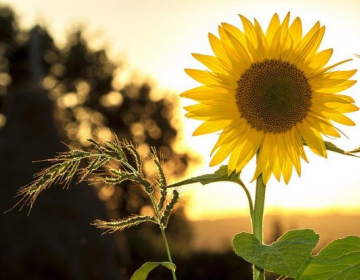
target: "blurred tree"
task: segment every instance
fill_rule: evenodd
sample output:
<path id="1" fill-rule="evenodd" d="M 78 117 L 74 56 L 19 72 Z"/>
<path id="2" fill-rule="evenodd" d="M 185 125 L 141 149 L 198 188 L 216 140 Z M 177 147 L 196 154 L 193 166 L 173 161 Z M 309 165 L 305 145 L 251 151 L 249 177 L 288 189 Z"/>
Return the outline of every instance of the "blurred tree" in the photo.
<path id="1" fill-rule="evenodd" d="M 40 199 L 28 218 L 24 212 L 19 214 L 14 211 L 0 216 L 0 279 L 119 279 L 120 275 L 115 242 L 111 235 L 101 239 L 97 230 L 90 227 L 89 223 L 100 216 L 106 218 L 106 210 L 93 191 L 89 188 L 77 188 L 70 195 L 56 188 L 52 188 Z M 36 25 L 29 33 L 17 30 L 16 18 L 10 9 L 0 7 L 0 40 L 2 48 L 0 64 L 0 83 L 3 87 L 2 112 L 4 126 L 0 133 L 0 181 L 2 185 L 0 189 L 0 212 L 2 213 L 9 209 L 15 202 L 13 198 L 18 188 L 31 181 L 32 175 L 38 171 L 41 166 L 32 165 L 30 161 L 52 157 L 55 153 L 64 149 L 54 125 L 52 102 L 46 97 L 48 93 L 39 87 L 39 83 L 51 66 L 42 59 L 42 49 L 56 49 L 49 34 Z"/>
<path id="2" fill-rule="evenodd" d="M 172 116 L 172 104 L 167 98 L 156 101 L 151 100 L 151 87 L 147 84 L 138 85 L 134 82 L 117 91 L 112 85 L 117 66 L 110 62 L 104 50 L 93 51 L 87 45 L 80 30 L 70 36 L 68 46 L 58 55 L 51 68 L 51 74 L 44 79 L 44 86 L 56 101 L 58 105 L 57 115 L 71 146 L 88 145 L 87 138 L 97 136 L 101 138 L 112 137 L 108 129 L 116 133 L 120 139 L 124 138 L 137 143 L 146 161 L 147 152 L 150 146 L 155 146 L 163 156 L 166 170 L 174 175 L 181 175 L 185 170 L 190 158 L 189 154 L 180 154 L 174 151 L 173 147 L 177 133 L 176 129 L 170 123 Z M 109 191 L 108 186 L 98 186 L 99 195 L 106 200 L 110 209 L 112 218 L 140 213 L 149 209 L 149 203 L 147 195 L 139 188 L 129 183 L 125 183 L 121 187 Z M 162 255 L 162 244 L 157 228 L 153 226 L 145 227 L 123 232 L 131 245 L 129 249 L 130 257 L 125 265 L 131 270 L 136 269 L 143 261 L 148 260 L 150 254 L 154 259 Z M 190 230 L 182 211 L 178 211 L 172 218 L 176 223 L 171 221 L 168 230 L 171 239 L 173 234 L 177 237 L 174 250 L 180 253 L 189 247 L 182 246 L 189 242 Z M 156 171 L 145 163 L 149 177 Z M 53 82 L 50 88 L 46 83 L 48 79 Z M 158 252 L 159 256 L 154 256 L 154 252 Z M 135 243 L 144 245 L 136 247 Z"/>
<path id="3" fill-rule="evenodd" d="M 3 106 L 4 96 L 6 95 L 8 86 L 11 82 L 11 77 L 9 74 L 9 62 L 8 57 L 14 48 L 16 44 L 16 35 L 18 31 L 17 23 L 14 12 L 9 8 L 3 6 L 0 10 L 0 108 L 4 107 Z M 5 121 L 3 113 L 1 114 L 0 121 L 0 128 L 4 125 Z"/>
<path id="4" fill-rule="evenodd" d="M 155 146 L 163 156 L 165 168 L 172 177 L 183 174 L 190 160 L 196 160 L 186 153 L 180 154 L 175 151 L 173 146 L 178 132 L 171 124 L 174 102 L 164 98 L 157 101 L 151 100 L 151 86 L 146 83 L 139 85 L 131 83 L 118 90 L 113 87 L 115 72 L 118 66 L 114 64 L 108 59 L 105 50 L 94 51 L 89 48 L 86 41 L 82 36 L 82 31 L 78 31 L 70 35 L 67 46 L 53 61 L 51 68 L 50 75 L 45 78 L 43 85 L 58 104 L 57 116 L 61 122 L 70 144 L 74 146 L 85 146 L 89 144 L 86 139 L 96 136 L 102 140 L 107 137 L 111 137 L 110 130 L 116 133 L 120 139 L 124 138 L 137 143 L 143 155 L 145 162 L 150 146 Z M 142 212 L 149 208 L 150 203 L 146 194 L 139 188 L 129 183 L 125 183 L 121 187 L 109 191 L 108 186 L 98 186 L 99 195 L 107 200 L 113 218 Z M 138 263 L 148 259 L 150 253 L 154 258 L 154 252 L 159 252 L 160 257 L 162 253 L 162 243 L 156 227 L 150 226 L 123 232 L 131 244 L 129 250 L 131 257 L 127 266 L 132 270 L 138 268 Z M 189 243 L 189 239 L 191 232 L 184 215 L 180 208 L 173 217 L 168 230 L 170 240 L 176 235 L 176 243 L 172 246 L 177 253 L 183 252 L 190 246 L 182 246 Z M 145 166 L 149 176 L 154 175 L 155 169 L 146 162 Z M 47 86 L 47 79 L 56 82 L 51 83 L 52 87 Z M 138 248 L 135 244 L 144 242 L 143 246 Z"/>
<path id="5" fill-rule="evenodd" d="M 91 50 L 82 35 L 82 30 L 70 34 L 67 46 L 61 49 L 56 46 L 50 34 L 43 28 L 37 26 L 30 32 L 19 30 L 16 17 L 11 9 L 0 6 L 0 126 L 5 125 L 0 135 L 1 149 L 1 166 L 0 179 L 6 188 L 6 195 L 1 195 L 3 205 L 11 205 L 12 201 L 10 197 L 14 195 L 18 187 L 31 180 L 30 175 L 40 169 L 39 165 L 29 166 L 30 161 L 52 157 L 55 151 L 60 151 L 57 133 L 61 134 L 64 141 L 74 146 L 88 145 L 86 139 L 96 135 L 101 139 L 111 137 L 110 129 L 120 137 L 136 142 L 145 157 L 150 146 L 155 146 L 163 155 L 165 168 L 171 176 L 183 174 L 191 158 L 187 153 L 180 154 L 173 149 L 178 130 L 171 125 L 174 102 L 165 97 L 157 101 L 152 100 L 150 84 L 129 83 L 120 89 L 114 89 L 113 82 L 118 65 L 113 64 L 107 56 L 105 50 Z M 145 225 L 117 235 L 121 256 L 122 274 L 126 275 L 139 267 L 143 261 L 165 259 L 163 247 L 157 228 L 151 225 Z M 60 204 L 70 208 L 64 215 L 73 215 L 71 211 L 87 211 L 93 215 L 99 210 L 99 216 L 104 215 L 98 203 L 93 200 L 90 193 L 82 199 L 82 194 L 78 189 L 65 195 L 49 189 L 42 197 L 45 207 L 41 207 L 41 199 L 35 206 L 34 212 L 26 222 L 30 236 L 39 232 L 32 230 L 30 224 L 39 225 L 35 220 L 49 205 L 51 199 L 56 199 L 55 209 L 51 210 L 48 218 L 62 219 L 61 213 L 51 211 L 64 211 Z M 149 211 L 149 202 L 143 192 L 139 187 L 126 184 L 113 190 L 103 186 L 96 186 L 99 197 L 107 202 L 111 218 L 117 218 L 131 214 Z M 170 221 L 168 230 L 169 238 L 175 256 L 184 254 L 189 246 L 191 231 L 181 206 Z M 5 238 L 10 238 L 11 230 L 0 234 L 0 240 L 3 246 L 0 268 L 11 264 L 3 252 L 10 249 L 5 243 L 11 244 Z M 154 170 L 145 162 L 146 172 L 151 177 Z M 50 99 L 54 105 L 56 124 L 52 120 L 52 112 Z M 71 275 L 59 274 L 60 279 L 74 279 Z M 20 168 L 22 176 L 13 180 Z M 76 205 L 81 200 L 81 208 L 71 208 Z M 14 220 L 14 214 L 11 215 L 6 221 Z M 28 255 L 26 259 L 31 263 L 32 256 Z M 18 251 L 26 255 L 26 249 Z M 7 164 L 15 159 L 14 165 Z M 100 256 L 86 256 L 96 259 Z M 87 218 L 80 215 L 77 219 Z M 60 230 L 57 225 L 53 230 Z M 99 277 L 103 279 L 112 279 L 107 277 Z M 19 227 L 19 222 L 13 228 Z"/>

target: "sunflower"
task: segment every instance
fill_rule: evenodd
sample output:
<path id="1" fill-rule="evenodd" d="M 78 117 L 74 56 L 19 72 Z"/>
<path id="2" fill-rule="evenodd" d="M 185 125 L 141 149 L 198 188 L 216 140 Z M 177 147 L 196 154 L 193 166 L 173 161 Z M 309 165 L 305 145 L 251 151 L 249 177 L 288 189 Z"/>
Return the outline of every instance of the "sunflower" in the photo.
<path id="1" fill-rule="evenodd" d="M 222 131 L 211 153 L 213 157 L 209 166 L 218 165 L 229 156 L 228 172 L 240 172 L 247 163 L 257 154 L 257 160 L 254 180 L 262 174 L 265 185 L 273 173 L 279 182 L 282 177 L 288 184 L 294 167 L 298 175 L 301 176 L 301 167 L 300 158 L 308 162 L 304 149 L 305 144 L 315 153 L 323 157 L 327 157 L 327 151 L 322 136 L 340 137 L 339 131 L 332 122 L 348 125 L 356 124 L 343 114 L 359 110 L 351 97 L 338 93 L 351 87 L 357 81 L 349 79 L 355 74 L 357 70 L 334 71 L 334 67 L 350 60 L 345 60 L 330 66 L 326 66 L 333 53 L 332 49 L 318 51 L 326 28 L 318 22 L 303 36 L 301 19 L 297 17 L 290 25 L 290 12 L 281 23 L 276 13 L 272 18 L 265 33 L 256 19 L 253 24 L 246 18 L 240 15 L 244 30 L 242 31 L 230 24 L 222 23 L 219 27 L 219 38 L 209 33 L 209 40 L 215 56 L 192 54 L 196 59 L 206 66 L 208 70 L 185 69 L 187 74 L 203 85 L 185 92 L 180 96 L 196 100 L 198 104 L 185 107 L 188 112 L 186 117 L 204 121 L 195 131 L 193 135 L 199 135 Z"/>

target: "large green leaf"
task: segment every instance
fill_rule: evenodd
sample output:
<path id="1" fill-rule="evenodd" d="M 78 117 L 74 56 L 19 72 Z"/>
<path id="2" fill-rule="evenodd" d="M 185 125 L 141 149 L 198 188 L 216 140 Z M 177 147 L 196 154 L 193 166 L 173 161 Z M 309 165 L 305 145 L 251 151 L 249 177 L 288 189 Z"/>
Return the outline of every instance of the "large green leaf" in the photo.
<path id="1" fill-rule="evenodd" d="M 311 258 L 307 265 L 299 274 L 295 279 L 302 280 L 360 280 L 360 238 L 355 236 L 349 236 L 342 239 L 335 240 L 322 249 L 319 254 Z"/>
<path id="2" fill-rule="evenodd" d="M 215 182 L 224 181 L 237 182 L 237 184 L 240 180 L 234 171 L 229 177 L 228 174 L 228 169 L 227 165 L 223 165 L 216 171 L 212 174 L 207 174 L 195 177 L 188 179 L 172 184 L 168 186 L 169 188 L 196 183 L 200 183 L 203 185 L 209 184 Z"/>
<path id="3" fill-rule="evenodd" d="M 135 272 L 132 276 L 130 280 L 145 280 L 150 272 L 155 268 L 160 265 L 161 265 L 171 270 L 171 264 L 168 262 L 146 262 L 137 270 Z"/>
<path id="4" fill-rule="evenodd" d="M 303 229 L 301 230 L 293 230 L 288 232 L 279 238 L 277 241 L 270 245 L 264 245 L 252 234 L 244 232 L 236 235 L 233 240 L 233 246 L 236 254 L 248 261 L 263 269 L 274 272 L 278 274 L 291 277 L 295 277 L 303 264 L 311 255 L 311 251 L 316 245 L 319 239 L 319 235 L 312 230 L 308 229 Z"/>

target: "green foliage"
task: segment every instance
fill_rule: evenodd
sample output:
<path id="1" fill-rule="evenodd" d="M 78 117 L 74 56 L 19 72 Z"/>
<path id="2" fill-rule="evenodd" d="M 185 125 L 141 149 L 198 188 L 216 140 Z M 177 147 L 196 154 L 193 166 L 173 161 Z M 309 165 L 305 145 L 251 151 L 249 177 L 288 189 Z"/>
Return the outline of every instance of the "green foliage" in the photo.
<path id="1" fill-rule="evenodd" d="M 312 230 L 308 229 L 304 229 L 302 230 L 293 230 L 288 232 L 279 238 L 277 241 L 270 245 L 264 245 L 252 234 L 244 232 L 236 235 L 233 240 L 233 246 L 236 254 L 248 261 L 263 269 L 274 272 L 278 274 L 294 277 L 296 276 L 301 266 L 310 256 L 313 249 L 316 245 L 319 239 L 319 235 Z"/>
<path id="2" fill-rule="evenodd" d="M 120 142 L 114 134 L 114 140 L 108 141 L 101 143 L 93 139 L 87 140 L 94 145 L 94 150 L 86 151 L 73 148 L 69 146 L 69 151 L 60 154 L 49 160 L 53 165 L 36 174 L 33 182 L 20 189 L 18 193 L 22 198 L 19 203 L 27 204 L 31 207 L 40 193 L 47 188 L 56 183 L 67 186 L 74 176 L 79 172 L 79 181 L 86 179 L 92 182 L 106 184 L 110 187 L 114 187 L 125 181 L 132 181 L 144 187 L 147 193 L 151 196 L 151 200 L 155 202 L 155 198 L 151 195 L 156 188 L 161 194 L 159 202 L 153 207 L 157 207 L 158 217 L 143 216 L 133 216 L 126 219 L 122 219 L 108 222 L 96 220 L 94 225 L 109 232 L 113 232 L 117 230 L 121 230 L 147 221 L 154 222 L 166 227 L 170 214 L 179 198 L 179 193 L 174 189 L 172 200 L 166 204 L 165 210 L 163 207 L 166 201 L 166 185 L 165 176 L 155 149 L 151 149 L 150 157 L 156 166 L 158 171 L 154 187 L 147 181 L 142 170 L 142 160 L 138 152 L 133 144 L 126 140 Z M 126 155 L 125 150 L 132 156 L 135 163 L 135 167 L 130 164 Z M 85 168 L 80 169 L 81 160 L 87 160 Z M 113 163 L 115 162 L 120 165 L 115 168 Z M 104 171 L 99 172 L 100 168 Z"/>
<path id="3" fill-rule="evenodd" d="M 171 264 L 168 262 L 147 262 L 141 266 L 133 275 L 130 280 L 145 280 L 150 272 L 155 268 L 160 265 L 161 265 L 171 270 L 172 268 Z"/>
<path id="4" fill-rule="evenodd" d="M 167 188 L 171 188 L 195 183 L 200 183 L 203 185 L 205 185 L 216 182 L 232 182 L 236 183 L 242 187 L 247 197 L 249 204 L 250 215 L 252 216 L 253 212 L 253 205 L 251 197 L 249 192 L 247 188 L 240 178 L 240 174 L 236 174 L 236 172 L 234 172 L 230 173 L 227 165 L 223 165 L 217 170 L 212 174 L 207 174 L 195 177 L 178 182 L 167 186 Z"/>
<path id="5" fill-rule="evenodd" d="M 131 279 L 145 279 L 150 271 L 160 264 L 165 266 L 172 270 L 173 279 L 176 279 L 175 272 L 165 234 L 165 229 L 172 211 L 179 198 L 179 194 L 177 190 L 173 190 L 173 195 L 171 201 L 166 204 L 166 183 L 165 176 L 155 149 L 152 147 L 149 157 L 154 163 L 158 171 L 154 186 L 145 177 L 142 168 L 142 160 L 140 155 L 134 145 L 125 139 L 121 143 L 114 134 L 114 140 L 102 143 L 92 139 L 87 140 L 94 145 L 94 150 L 86 151 L 73 148 L 69 146 L 69 151 L 59 154 L 54 158 L 49 160 L 53 165 L 36 174 L 34 182 L 20 189 L 18 193 L 22 198 L 17 205 L 21 203 L 30 205 L 30 209 L 38 196 L 41 192 L 55 183 L 68 185 L 74 176 L 79 172 L 79 181 L 86 179 L 92 182 L 106 184 L 110 187 L 114 187 L 125 181 L 131 181 L 136 183 L 144 188 L 150 199 L 156 215 L 154 216 L 148 216 L 134 215 L 124 219 L 108 221 L 95 220 L 92 225 L 106 231 L 103 233 L 111 233 L 135 226 L 145 222 L 151 222 L 159 225 L 164 240 L 170 263 L 146 263 L 135 273 Z M 126 151 L 132 156 L 135 166 L 131 165 L 125 152 Z M 158 203 L 153 194 L 155 189 L 161 193 Z M 79 168 L 82 160 L 87 159 L 86 166 L 82 169 Z M 115 163 L 119 166 L 114 167 Z M 102 172 L 98 171 L 102 168 Z"/>
<path id="6" fill-rule="evenodd" d="M 70 147 L 70 151 L 57 155 L 54 159 L 46 160 L 53 163 L 53 165 L 41 171 L 35 175 L 35 180 L 31 183 L 19 189 L 18 196 L 22 197 L 18 204 L 29 205 L 30 209 L 38 196 L 42 191 L 48 188 L 55 183 L 62 184 L 66 187 L 68 187 L 73 177 L 76 173 L 82 160 L 91 156 L 89 152 L 78 150 Z"/>
<path id="7" fill-rule="evenodd" d="M 40 193 L 54 184 L 61 184 L 68 187 L 73 177 L 79 172 L 79 181 L 83 180 L 101 167 L 105 166 L 110 160 L 121 161 L 122 159 L 124 164 L 125 163 L 124 159 L 110 149 L 109 149 L 107 144 L 100 144 L 89 138 L 89 142 L 93 143 L 97 151 L 84 151 L 68 146 L 69 151 L 57 154 L 53 159 L 44 160 L 52 163 L 53 165 L 44 169 L 35 175 L 35 180 L 31 183 L 19 189 L 18 196 L 22 197 L 18 204 L 29 205 L 31 209 L 36 199 Z M 88 164 L 84 169 L 80 169 L 80 163 L 86 159 L 88 160 Z M 115 141 L 112 143 L 119 143 L 115 135 Z M 118 149 L 121 149 L 120 144 Z"/>
<path id="8" fill-rule="evenodd" d="M 345 155 L 347 155 L 355 157 L 359 157 L 359 156 L 353 154 L 360 152 L 360 148 L 350 151 L 345 151 L 342 149 L 338 147 L 334 144 L 330 142 L 326 141 L 324 141 L 326 149 L 333 152 Z"/>
<path id="9" fill-rule="evenodd" d="M 231 173 L 229 177 L 228 173 L 228 169 L 227 165 L 223 165 L 216 171 L 212 174 L 207 174 L 195 177 L 188 179 L 169 185 L 168 188 L 191 184 L 196 183 L 200 183 L 204 185 L 216 182 L 224 181 L 235 182 L 239 182 L 240 180 L 238 176 L 235 172 Z"/>
<path id="10" fill-rule="evenodd" d="M 337 240 L 325 247 L 318 256 L 312 257 L 311 253 L 317 244 L 320 236 L 312 230 L 308 229 L 302 230 L 292 230 L 280 237 L 277 241 L 270 245 L 263 245 L 253 234 L 247 233 L 241 233 L 235 236 L 233 242 L 233 246 L 236 254 L 259 268 L 282 275 L 281 280 L 290 277 L 295 277 L 299 280 L 307 279 L 305 280 L 346 279 L 360 279 L 360 239 L 356 237 L 349 237 L 342 240 Z M 203 185 L 221 181 L 234 182 L 242 186 L 248 196 L 250 209 L 250 212 L 253 213 L 251 198 L 245 186 L 236 173 L 229 174 L 227 166 L 222 166 L 212 174 L 207 174 L 184 180 L 168 186 L 167 188 L 176 187 L 194 183 L 200 183 Z M 345 155 L 359 157 L 354 154 L 360 152 L 360 148 L 347 152 L 339 148 L 334 144 L 325 141 L 327 150 Z"/>
<path id="11" fill-rule="evenodd" d="M 302 271 L 300 271 L 296 278 L 298 280 L 345 280 L 347 279 L 356 280 L 360 279 L 360 238 L 355 236 L 349 236 L 342 239 L 335 240 L 322 249 L 318 255 L 312 257 L 303 267 Z"/>

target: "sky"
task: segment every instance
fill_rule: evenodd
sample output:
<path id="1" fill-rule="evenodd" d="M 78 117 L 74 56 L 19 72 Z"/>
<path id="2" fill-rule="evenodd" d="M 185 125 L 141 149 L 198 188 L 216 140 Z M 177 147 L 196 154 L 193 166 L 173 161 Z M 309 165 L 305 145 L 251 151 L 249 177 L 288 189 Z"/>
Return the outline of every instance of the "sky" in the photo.
<path id="1" fill-rule="evenodd" d="M 8 4 L 16 9 L 22 28 L 29 28 L 38 21 L 47 27 L 60 45 L 64 43 L 68 32 L 80 25 L 86 26 L 86 35 L 94 48 L 106 46 L 112 58 L 116 60 L 123 60 L 131 71 L 125 73 L 122 79 L 126 79 L 128 74 L 151 78 L 159 92 L 167 91 L 174 95 L 199 85 L 184 73 L 184 68 L 206 69 L 195 60 L 190 53 L 212 54 L 208 39 L 208 32 L 217 34 L 217 27 L 222 21 L 241 27 L 238 13 L 251 19 L 255 17 L 265 29 L 273 14 L 278 13 L 281 19 L 290 11 L 293 20 L 298 16 L 302 19 L 304 31 L 308 30 L 319 20 L 327 29 L 320 49 L 334 48 L 334 54 L 330 63 L 349 58 L 355 59 L 341 69 L 360 69 L 360 60 L 352 55 L 360 52 L 360 0 L 293 0 L 256 0 L 252 1 L 238 0 L 108 0 L 96 1 L 64 0 L 60 1 L 46 0 L 0 0 L 0 4 Z M 309 164 L 302 162 L 302 174 L 299 179 L 295 173 L 288 186 L 273 179 L 267 184 L 266 213 L 300 213 L 315 214 L 328 212 L 360 214 L 360 159 L 329 153 L 328 159 L 320 158 L 308 151 Z M 247 214 L 247 201 L 244 193 L 238 186 L 228 183 L 202 186 L 196 184 L 180 188 L 183 198 L 188 200 L 186 208 L 190 219 L 210 219 Z M 193 137 L 192 133 L 200 123 L 198 121 L 185 119 L 183 109 L 179 108 L 179 126 L 184 126 L 183 143 L 203 155 L 203 164 L 190 170 L 188 177 L 212 172 L 219 167 L 209 168 L 210 152 L 217 139 L 217 134 Z M 360 112 L 349 115 L 358 125 L 354 127 L 339 127 L 348 136 L 332 142 L 348 151 L 360 146 Z M 255 184 L 250 182 L 256 164 L 252 160 L 242 173 L 242 179 L 254 195 Z M 360 106 L 360 84 L 356 85 L 345 92 L 356 100 L 357 105 Z M 181 100 L 181 106 L 192 104 L 190 100 Z M 360 80 L 360 73 L 356 73 L 355 79 Z"/>

